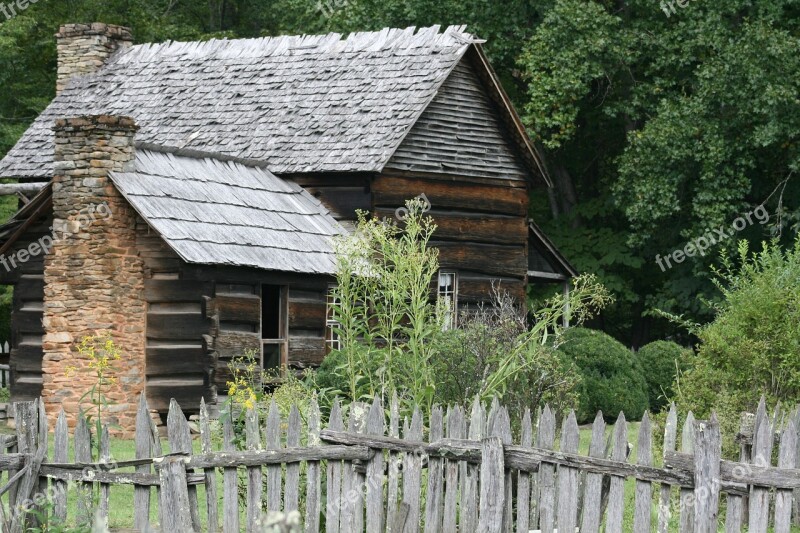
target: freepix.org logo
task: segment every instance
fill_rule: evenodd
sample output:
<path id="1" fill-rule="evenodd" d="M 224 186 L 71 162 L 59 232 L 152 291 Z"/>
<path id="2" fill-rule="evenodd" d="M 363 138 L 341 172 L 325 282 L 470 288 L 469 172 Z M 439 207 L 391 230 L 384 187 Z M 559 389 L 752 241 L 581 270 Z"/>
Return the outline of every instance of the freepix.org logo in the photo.
<path id="1" fill-rule="evenodd" d="M 18 249 L 8 256 L 4 255 L 0 256 L 0 264 L 8 272 L 42 253 L 47 254 L 55 242 L 87 228 L 97 220 L 111 218 L 112 212 L 108 204 L 104 202 L 99 204 L 93 204 L 80 211 L 74 221 L 57 220 L 49 229 L 53 234 L 46 234 L 37 240 L 29 244 L 26 248 Z"/>
<path id="2" fill-rule="evenodd" d="M 5 17 L 6 21 L 16 17 L 21 12 L 25 10 L 33 4 L 37 3 L 39 0 L 18 0 L 15 2 L 6 3 L 0 1 L 0 11 Z"/>
<path id="3" fill-rule="evenodd" d="M 735 234 L 754 224 L 753 217 L 761 225 L 767 224 L 770 217 L 764 205 L 759 205 L 756 209 L 736 218 L 729 228 L 721 227 L 715 228 L 713 232 L 709 231 L 687 243 L 684 248 L 675 250 L 663 257 L 658 253 L 654 260 L 663 272 L 673 267 L 672 261 L 677 264 L 681 263 L 688 257 L 693 257 L 697 255 L 704 256 L 709 248 L 732 238 Z"/>

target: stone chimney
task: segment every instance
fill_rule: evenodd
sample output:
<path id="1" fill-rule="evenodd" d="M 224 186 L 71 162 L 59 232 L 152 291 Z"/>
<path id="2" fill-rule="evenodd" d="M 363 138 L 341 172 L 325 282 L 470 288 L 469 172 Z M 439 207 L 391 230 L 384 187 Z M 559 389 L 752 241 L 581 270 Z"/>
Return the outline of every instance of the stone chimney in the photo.
<path id="1" fill-rule="evenodd" d="M 132 35 L 129 28 L 101 23 L 92 24 L 69 24 L 61 26 L 59 31 L 56 35 L 57 41 L 58 63 L 57 93 L 61 92 L 72 78 L 93 73 L 101 69 L 111 55 L 119 49 L 132 45 Z"/>
<path id="2" fill-rule="evenodd" d="M 77 346 L 84 337 L 109 333 L 121 352 L 120 359 L 112 362 L 108 375 L 114 382 L 104 385 L 104 393 L 111 404 L 106 411 L 109 421 L 120 425 L 125 435 L 134 431 L 137 403 L 145 385 L 145 335 L 146 305 L 144 295 L 144 263 L 137 253 L 135 231 L 136 213 L 110 181 L 109 172 L 132 170 L 135 153 L 134 138 L 137 127 L 130 117 L 100 115 L 60 119 L 55 124 L 55 167 L 53 181 L 53 243 L 45 257 L 44 278 L 43 398 L 49 415 L 55 419 L 62 406 L 71 426 L 76 422 L 81 397 L 98 381 L 89 359 L 80 355 Z M 87 399 L 82 404 L 85 411 L 92 406 Z"/>

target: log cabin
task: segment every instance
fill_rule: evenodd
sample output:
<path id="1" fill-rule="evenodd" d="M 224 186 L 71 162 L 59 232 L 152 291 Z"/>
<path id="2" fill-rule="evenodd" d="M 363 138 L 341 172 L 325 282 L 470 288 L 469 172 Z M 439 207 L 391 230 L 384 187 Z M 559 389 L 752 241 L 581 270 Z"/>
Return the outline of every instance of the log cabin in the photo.
<path id="1" fill-rule="evenodd" d="M 52 414 L 63 405 L 71 423 L 91 379 L 83 372 L 69 373 L 71 366 L 85 367 L 74 346 L 84 336 L 108 330 L 124 354 L 116 370 L 120 380 L 108 390 L 119 426 L 132 429 L 138 396 L 144 392 L 152 409 L 164 413 L 172 397 L 189 413 L 198 409 L 200 398 L 215 406 L 225 393 L 231 359 L 252 350 L 264 368 L 317 366 L 335 343 L 327 302 L 335 267 L 332 240 L 351 229 L 358 209 L 389 217 L 410 198 L 425 194 L 438 227 L 433 243 L 440 251 L 439 296 L 462 308 L 490 299 L 493 282 L 524 302 L 529 283 L 566 283 L 576 272 L 528 215 L 530 194 L 545 194 L 549 184 L 540 159 L 477 40 L 462 27 L 382 30 L 377 32 L 134 45 L 130 29 L 106 24 L 63 25 L 56 36 L 58 52 L 57 95 L 0 163 L 0 177 L 18 181 L 0 187 L 21 194 L 21 210 L 0 228 L 0 283 L 13 285 L 11 370 L 13 402 L 41 396 Z"/>

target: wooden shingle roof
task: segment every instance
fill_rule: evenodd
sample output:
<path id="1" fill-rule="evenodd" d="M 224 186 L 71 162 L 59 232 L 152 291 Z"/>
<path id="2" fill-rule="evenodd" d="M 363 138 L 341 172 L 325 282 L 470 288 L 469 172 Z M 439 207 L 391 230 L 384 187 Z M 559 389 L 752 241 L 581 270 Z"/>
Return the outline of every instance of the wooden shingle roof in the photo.
<path id="1" fill-rule="evenodd" d="M 209 158 L 194 158 L 141 150 L 136 153 L 135 170 L 131 172 L 111 172 L 110 177 L 118 189 L 133 207 L 181 258 L 190 263 L 255 267 L 269 270 L 315 274 L 333 274 L 335 270 L 333 238 L 344 231 L 319 201 L 297 184 L 277 177 L 265 169 Z"/>
<path id="2" fill-rule="evenodd" d="M 76 78 L 57 96 L 0 163 L 0 176 L 47 179 L 52 176 L 52 125 L 57 117 L 100 114 L 132 116 L 140 127 L 136 140 L 145 144 L 206 152 L 259 162 L 275 173 L 381 171 L 471 44 L 479 42 L 460 27 L 422 29 L 393 29 L 349 35 L 295 36 L 134 46 L 117 52 L 97 74 Z"/>

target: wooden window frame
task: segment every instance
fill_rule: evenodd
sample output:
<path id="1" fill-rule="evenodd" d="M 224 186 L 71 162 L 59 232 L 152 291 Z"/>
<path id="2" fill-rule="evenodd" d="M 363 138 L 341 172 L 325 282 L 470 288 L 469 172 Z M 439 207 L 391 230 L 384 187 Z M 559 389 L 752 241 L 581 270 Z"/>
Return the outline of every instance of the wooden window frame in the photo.
<path id="1" fill-rule="evenodd" d="M 455 270 L 440 270 L 437 277 L 437 300 L 445 298 L 452 302 L 452 309 L 450 309 L 450 317 L 449 324 L 444 324 L 444 330 L 454 329 L 457 327 L 458 307 L 458 272 Z M 453 276 L 452 285 L 452 291 L 442 291 L 442 285 L 441 281 L 443 276 Z"/>
<path id="2" fill-rule="evenodd" d="M 279 363 L 280 378 L 288 367 L 288 299 L 289 286 L 285 285 L 279 285 L 267 283 L 260 284 L 260 297 L 262 300 L 262 310 L 263 306 L 264 286 L 278 287 L 280 292 L 279 301 L 279 322 L 278 327 L 281 337 L 274 339 L 266 339 L 262 338 L 264 325 L 263 320 L 263 311 L 259 321 L 260 331 L 259 329 L 260 343 L 260 365 L 261 369 L 266 370 L 264 366 L 264 348 L 268 345 L 272 346 L 276 345 L 280 346 Z"/>
<path id="3" fill-rule="evenodd" d="M 341 349 L 341 340 L 334 330 L 334 327 L 340 327 L 341 325 L 338 321 L 333 318 L 333 306 L 336 300 L 333 293 L 337 286 L 336 284 L 329 284 L 326 293 L 326 312 L 325 337 L 326 355 L 332 351 Z"/>

